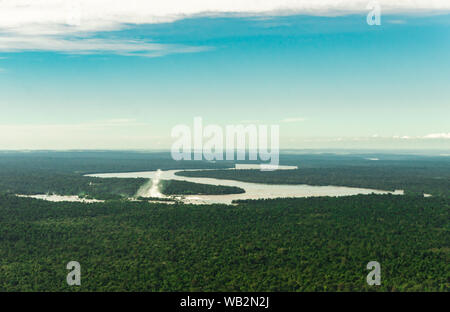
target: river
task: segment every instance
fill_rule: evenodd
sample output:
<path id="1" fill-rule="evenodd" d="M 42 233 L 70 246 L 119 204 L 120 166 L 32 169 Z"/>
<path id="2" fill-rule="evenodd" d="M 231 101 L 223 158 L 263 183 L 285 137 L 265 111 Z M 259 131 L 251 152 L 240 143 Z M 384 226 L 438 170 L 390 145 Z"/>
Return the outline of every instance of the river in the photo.
<path id="1" fill-rule="evenodd" d="M 152 179 L 156 177 L 159 180 L 177 180 L 198 183 L 239 187 L 245 190 L 245 193 L 239 194 L 215 195 L 191 195 L 182 197 L 181 200 L 186 203 L 201 204 L 210 204 L 214 203 L 231 204 L 233 200 L 257 199 L 287 197 L 302 197 L 325 196 L 344 196 L 362 194 L 388 194 L 403 195 L 403 190 L 397 190 L 393 192 L 372 189 L 337 186 L 326 186 L 296 185 L 274 184 L 253 183 L 230 180 L 226 180 L 210 178 L 177 176 L 176 173 L 180 171 L 197 171 L 205 169 L 195 169 L 191 170 L 177 170 L 133 172 L 119 173 L 104 173 L 92 174 L 86 175 L 91 177 L 110 178 L 145 178 Z M 139 196 L 158 197 L 166 197 L 152 187 L 152 183 L 149 183 L 139 191 Z M 279 169 L 293 169 L 286 166 Z"/>

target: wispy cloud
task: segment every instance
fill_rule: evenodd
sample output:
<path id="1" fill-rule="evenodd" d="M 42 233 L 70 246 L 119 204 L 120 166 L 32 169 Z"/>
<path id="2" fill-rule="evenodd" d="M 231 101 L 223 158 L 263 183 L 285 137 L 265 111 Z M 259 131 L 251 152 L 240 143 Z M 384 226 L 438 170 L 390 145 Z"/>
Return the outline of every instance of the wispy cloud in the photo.
<path id="1" fill-rule="evenodd" d="M 401 136 L 393 136 L 394 139 L 403 139 L 407 140 L 416 139 L 450 139 L 450 133 L 431 133 L 433 134 L 429 134 L 422 136 L 409 136 L 405 135 Z"/>
<path id="2" fill-rule="evenodd" d="M 434 134 L 429 134 L 423 137 L 423 138 L 428 139 L 450 139 L 450 133 L 432 133 Z"/>
<path id="3" fill-rule="evenodd" d="M 307 142 L 347 142 L 351 141 L 358 142 L 376 142 L 378 141 L 383 142 L 412 141 L 410 142 L 421 141 L 428 141 L 440 139 L 450 139 L 450 133 L 434 133 L 429 135 L 417 136 L 404 135 L 400 136 L 399 135 L 391 136 L 382 136 L 378 135 L 366 136 L 360 136 L 332 137 L 325 136 L 323 137 L 302 137 L 292 138 L 293 141 L 297 140 Z"/>
<path id="4" fill-rule="evenodd" d="M 406 21 L 405 20 L 397 19 L 393 19 L 391 20 L 387 20 L 387 23 L 394 24 L 406 24 Z"/>
<path id="5" fill-rule="evenodd" d="M 195 16 L 216 16 L 222 14 L 235 14 L 241 16 L 256 17 L 288 15 L 293 14 L 324 15 L 341 15 L 359 12 L 367 12 L 367 0 L 314 0 L 267 0 L 263 1 L 247 0 L 234 1 L 226 0 L 193 0 L 189 1 L 181 0 L 154 0 L 150 1 L 136 0 L 64 0 L 2 0 L 0 4 L 0 28 L 7 28 L 25 32 L 33 32 L 46 30 L 50 33 L 61 31 L 60 27 L 68 25 L 83 31 L 94 31 L 116 29 L 127 24 L 165 23 Z M 417 0 L 413 1 L 401 0 L 377 0 L 385 13 L 445 11 L 450 9 L 450 3 L 446 0 Z"/>
<path id="6" fill-rule="evenodd" d="M 77 54 L 90 53 L 116 53 L 125 55 L 158 56 L 174 53 L 189 53 L 203 51 L 209 48 L 177 45 L 167 45 L 142 41 L 129 41 L 118 39 L 94 39 L 92 35 L 98 32 L 120 30 L 135 25 L 173 22 L 185 18 L 204 16 L 218 16 L 231 15 L 245 17 L 281 16 L 299 14 L 331 16 L 367 12 L 367 0 L 344 0 L 340 1 L 330 0 L 267 0 L 263 1 L 247 0 L 234 1 L 226 0 L 194 0 L 190 1 L 180 0 L 154 0 L 150 1 L 132 0 L 74 0 L 70 1 L 52 0 L 1 0 L 0 5 L 0 52 L 41 51 L 54 51 Z M 449 0 L 418 0 L 414 1 L 396 0 L 377 0 L 385 13 L 413 12 L 417 13 L 450 12 L 450 4 Z"/>
<path id="7" fill-rule="evenodd" d="M 302 122 L 306 120 L 307 119 L 300 117 L 296 117 L 298 118 L 286 118 L 281 120 L 282 123 L 293 123 Z"/>
<path id="8" fill-rule="evenodd" d="M 80 38 L 81 37 L 64 38 L 57 36 L 31 36 L 27 35 L 13 36 L 9 35 L 7 36 L 0 36 L 0 52 L 38 51 L 55 51 L 70 54 L 88 54 L 111 53 L 122 55 L 132 55 L 148 57 L 160 56 L 175 53 L 188 53 L 205 51 L 211 48 L 207 47 L 200 47 L 169 44 L 161 44 L 136 40 L 106 39 Z"/>

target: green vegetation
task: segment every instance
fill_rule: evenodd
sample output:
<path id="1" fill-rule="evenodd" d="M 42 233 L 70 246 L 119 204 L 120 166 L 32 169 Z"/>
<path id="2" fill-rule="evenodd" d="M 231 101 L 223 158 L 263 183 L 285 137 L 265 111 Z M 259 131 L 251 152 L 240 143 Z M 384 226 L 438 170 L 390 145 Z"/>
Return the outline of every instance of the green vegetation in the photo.
<path id="1" fill-rule="evenodd" d="M 175 202 L 176 200 L 171 198 L 167 198 L 153 197 L 146 197 L 140 196 L 135 199 L 142 201 L 158 201 L 171 202 Z"/>
<path id="2" fill-rule="evenodd" d="M 162 193 L 166 195 L 213 195 L 232 194 L 236 194 L 245 193 L 244 189 L 238 187 L 217 185 L 213 185 L 205 184 L 174 180 L 161 180 L 159 186 Z"/>
<path id="3" fill-rule="evenodd" d="M 300 199 L 284 199 L 241 202 L 238 206 L 211 205 L 207 206 L 154 204 L 139 202 L 112 201 L 108 203 L 55 203 L 0 195 L 0 291 L 256 291 L 433 291 L 449 291 L 450 266 L 449 257 L 450 243 L 449 200 L 442 197 L 425 198 L 408 196 L 366 195 L 334 198 L 328 197 Z M 78 287 L 69 287 L 66 283 L 66 264 L 73 260 L 79 261 L 82 269 L 82 284 Z M 380 261 L 382 270 L 382 285 L 370 287 L 366 283 L 366 264 L 373 260 Z"/>
<path id="4" fill-rule="evenodd" d="M 106 200 L 126 198 L 135 195 L 140 186 L 145 183 L 146 179 L 98 178 L 82 176 L 78 174 L 60 173 L 49 171 L 13 171 L 6 168 L 0 168 L 0 192 L 7 193 L 32 195 L 33 194 L 42 194 L 77 195 L 81 197 L 100 199 Z"/>
<path id="5" fill-rule="evenodd" d="M 123 199 L 134 196 L 141 185 L 145 183 L 146 179 L 101 178 L 87 177 L 83 174 L 99 172 L 146 171 L 160 169 L 200 168 L 223 168 L 230 165 L 229 163 L 214 164 L 207 162 L 192 161 L 178 162 L 171 159 L 169 154 L 165 153 L 102 152 L 32 152 L 28 153 L 14 152 L 8 153 L 2 152 L 0 156 L 0 193 L 21 194 L 31 195 L 40 194 L 77 195 L 81 197 L 109 200 L 116 199 Z"/>
<path id="6" fill-rule="evenodd" d="M 203 161 L 176 161 L 172 159 L 170 153 L 152 153 L 109 151 L 96 151 L 64 152 L 47 151 L 27 152 L 0 152 L 0 171 L 6 168 L 11 171 L 28 172 L 28 171 L 45 172 L 88 174 L 93 173 L 124 172 L 148 171 L 160 169 L 162 170 L 181 169 L 213 169 L 228 168 L 234 166 L 231 162 L 223 161 L 215 163 Z"/>
<path id="7" fill-rule="evenodd" d="M 227 169 L 231 163 L 187 162 L 174 162 L 167 153 L 86 152 L 35 152 L 30 153 L 0 153 L 0 291 L 351 291 L 450 291 L 450 272 L 449 197 L 450 163 L 447 157 L 428 157 L 393 155 L 374 155 L 379 161 L 366 160 L 367 155 L 282 155 L 281 164 L 300 166 L 298 170 L 263 172 L 256 170 L 220 170 L 197 172 L 183 172 L 184 175 L 212 177 L 253 182 L 352 186 L 387 190 L 406 189 L 406 196 L 370 195 L 248 201 L 238 201 L 236 206 L 149 203 L 150 198 L 138 198 L 143 201 L 123 201 L 125 197 L 133 196 L 146 179 L 104 179 L 85 177 L 85 173 L 181 169 Z M 164 181 L 165 192 L 204 194 L 230 192 L 227 188 L 179 181 Z M 49 202 L 13 196 L 17 194 L 52 193 L 109 199 L 106 203 Z M 69 288 L 66 283 L 66 264 L 73 260 L 80 262 L 82 269 L 82 286 Z M 373 259 L 381 263 L 382 285 L 369 287 L 366 282 L 366 264 Z M 433 197 L 423 198 L 422 193 L 430 193 Z"/>

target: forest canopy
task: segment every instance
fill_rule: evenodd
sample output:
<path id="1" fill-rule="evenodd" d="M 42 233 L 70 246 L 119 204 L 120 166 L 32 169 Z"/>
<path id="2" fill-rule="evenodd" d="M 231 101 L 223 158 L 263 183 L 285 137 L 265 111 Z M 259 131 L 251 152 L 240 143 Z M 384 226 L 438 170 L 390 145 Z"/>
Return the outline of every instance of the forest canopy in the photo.
<path id="1" fill-rule="evenodd" d="M 362 195 L 336 198 L 328 197 L 250 201 L 234 206 L 215 205 L 155 204 L 136 202 L 112 201 L 108 203 L 56 203 L 9 196 L 0 196 L 0 291 L 351 291 L 448 291 L 450 274 L 449 200 L 444 198 L 383 195 Z M 69 287 L 66 282 L 66 264 L 70 261 L 79 261 L 82 269 L 82 282 L 80 287 Z M 374 287 L 366 284 L 366 263 L 374 260 L 379 261 L 382 269 L 382 285 Z"/>
<path id="2" fill-rule="evenodd" d="M 256 170 L 229 170 L 233 163 L 191 162 L 175 162 L 165 153 L 97 152 L 58 152 L 0 153 L 0 291 L 449 291 L 450 272 L 449 193 L 450 163 L 447 157 L 404 155 L 281 155 L 281 164 L 298 166 L 298 170 L 263 172 Z M 406 196 L 370 195 L 239 201 L 234 205 L 190 205 L 171 200 L 149 203 L 153 198 L 142 198 L 138 201 L 127 201 L 147 179 L 86 178 L 85 173 L 118 172 L 193 168 L 214 170 L 181 173 L 192 176 L 203 176 L 252 182 L 290 184 L 337 185 L 372 188 L 384 190 L 404 189 Z M 241 190 L 177 181 L 164 181 L 163 185 L 168 193 L 191 192 L 206 193 L 241 192 Z M 54 193 L 108 199 L 103 203 L 54 202 L 18 197 L 13 194 Z M 66 282 L 68 261 L 79 261 L 82 269 L 82 284 L 78 287 L 69 287 Z M 381 286 L 369 286 L 366 282 L 367 271 L 366 266 L 369 261 L 378 261 L 381 265 Z M 423 197 L 424 192 L 433 197 Z"/>

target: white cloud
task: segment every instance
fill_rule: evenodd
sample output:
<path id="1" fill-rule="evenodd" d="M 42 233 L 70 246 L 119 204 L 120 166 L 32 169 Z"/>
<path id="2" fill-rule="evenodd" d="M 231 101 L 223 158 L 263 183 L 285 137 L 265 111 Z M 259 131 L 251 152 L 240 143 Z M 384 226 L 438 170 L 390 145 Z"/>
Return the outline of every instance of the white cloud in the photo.
<path id="1" fill-rule="evenodd" d="M 432 133 L 434 134 L 429 134 L 423 137 L 423 138 L 428 139 L 450 139 L 450 133 Z"/>
<path id="2" fill-rule="evenodd" d="M 307 14 L 314 15 L 339 15 L 360 12 L 367 12 L 367 6 L 368 0 L 318 0 L 314 1 L 308 0 L 193 0 L 186 1 L 182 0 L 87 0 L 2 0 L 0 4 L 0 28 L 6 29 L 10 28 L 27 32 L 33 32 L 46 30 L 52 33 L 59 32 L 64 25 L 72 25 L 84 31 L 93 31 L 115 29 L 120 25 L 170 22 L 180 19 L 195 16 L 213 16 L 218 14 L 269 15 Z M 448 0 L 378 0 L 383 12 L 410 12 L 425 11 L 430 12 L 446 10 L 450 10 L 450 4 Z"/>
<path id="3" fill-rule="evenodd" d="M 0 36 L 0 52 L 37 51 L 57 51 L 62 53 L 77 54 L 113 53 L 123 55 L 136 55 L 148 57 L 160 56 L 173 53 L 179 53 L 198 52 L 208 50 L 208 47 L 199 47 L 169 44 L 162 44 L 147 42 L 139 40 L 104 39 L 82 38 L 63 38 L 59 36 L 28 36 L 24 35 L 14 36 L 8 35 L 6 36 Z"/>
<path id="4" fill-rule="evenodd" d="M 385 142 L 392 141 L 390 142 L 407 141 L 414 142 L 427 140 L 428 141 L 431 139 L 450 139 L 450 133 L 433 133 L 435 134 L 430 134 L 422 136 L 409 136 L 405 135 L 401 136 L 397 135 L 393 136 L 382 136 L 378 135 L 366 136 L 356 137 L 358 136 L 336 137 L 306 137 L 306 140 L 313 142 L 320 142 L 343 141 L 354 141 L 375 142 L 379 141 L 380 142 Z M 305 139 L 305 136 L 300 139 Z"/>
<path id="5" fill-rule="evenodd" d="M 450 139 L 450 133 L 432 133 L 434 134 L 430 134 L 422 136 L 399 136 L 397 135 L 392 137 L 395 139 L 408 139 L 406 140 L 413 139 Z"/>
<path id="6" fill-rule="evenodd" d="M 407 21 L 398 19 L 395 19 L 391 20 L 387 20 L 387 23 L 394 24 L 406 24 L 406 22 Z"/>
<path id="7" fill-rule="evenodd" d="M 366 12 L 367 0 L 259 0 L 150 0 L 0 0 L 0 52 L 11 51 L 58 51 L 66 53 L 85 53 L 114 52 L 133 55 L 156 56 L 172 53 L 196 52 L 204 50 L 199 47 L 161 45 L 139 41 L 132 42 L 120 40 L 89 39 L 89 34 L 101 31 L 118 30 L 134 25 L 172 22 L 180 19 L 198 16 L 220 16 L 228 14 L 251 17 L 278 16 L 296 14 L 321 15 L 330 16 Z M 378 0 L 383 13 L 413 12 L 420 13 L 450 12 L 450 0 Z"/>
<path id="8" fill-rule="evenodd" d="M 306 120 L 307 119 L 299 117 L 297 118 L 286 118 L 281 120 L 281 122 L 286 123 L 291 123 L 302 122 Z"/>

